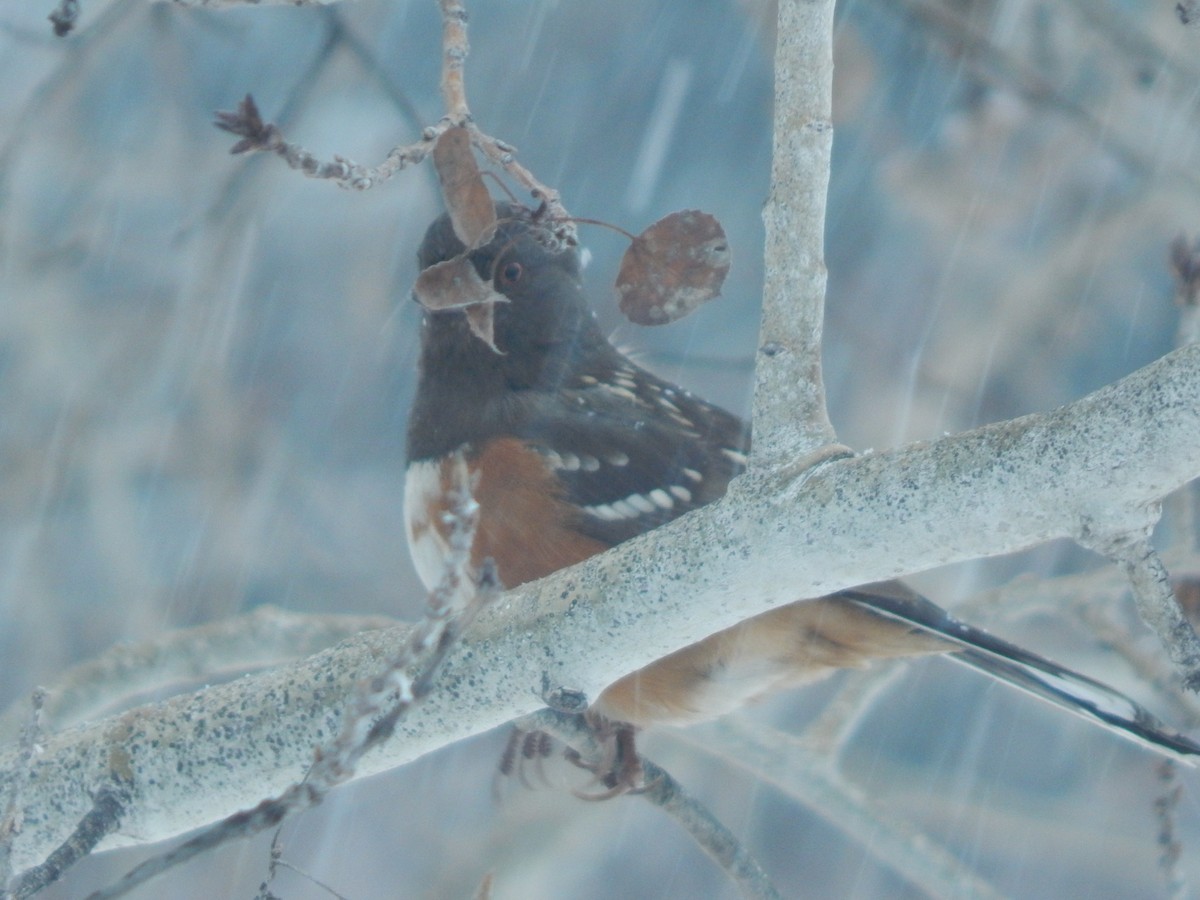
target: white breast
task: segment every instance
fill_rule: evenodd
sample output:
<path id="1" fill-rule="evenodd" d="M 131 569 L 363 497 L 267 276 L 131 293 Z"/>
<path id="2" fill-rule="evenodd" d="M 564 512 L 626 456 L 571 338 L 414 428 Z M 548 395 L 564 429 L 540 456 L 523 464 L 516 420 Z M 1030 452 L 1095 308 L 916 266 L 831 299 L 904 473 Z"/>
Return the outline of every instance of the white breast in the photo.
<path id="1" fill-rule="evenodd" d="M 409 548 L 417 572 L 427 589 L 433 589 L 441 579 L 449 549 L 439 523 L 432 520 L 433 511 L 439 508 L 442 491 L 440 464 L 432 461 L 420 461 L 409 464 L 406 476 L 404 506 Z"/>

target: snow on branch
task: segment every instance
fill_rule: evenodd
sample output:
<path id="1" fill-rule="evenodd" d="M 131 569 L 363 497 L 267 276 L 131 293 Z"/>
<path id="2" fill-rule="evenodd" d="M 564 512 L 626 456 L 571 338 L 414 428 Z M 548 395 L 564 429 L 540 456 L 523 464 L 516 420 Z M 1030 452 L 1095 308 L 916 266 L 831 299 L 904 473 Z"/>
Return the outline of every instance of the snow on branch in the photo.
<path id="1" fill-rule="evenodd" d="M 378 772 L 540 708 L 542 679 L 595 694 L 615 678 L 770 606 L 952 562 L 1007 553 L 1060 537 L 1079 538 L 1085 523 L 1100 521 L 1131 534 L 1153 521 L 1161 497 L 1200 474 L 1200 346 L 1183 347 L 1122 380 L 1059 409 L 896 450 L 829 462 L 799 477 L 752 473 L 736 481 L 727 499 L 549 578 L 513 592 L 480 616 L 470 636 L 446 659 L 438 690 L 398 725 L 395 737 L 362 759 L 357 777 Z M 339 731 L 345 698 L 391 648 L 408 639 L 406 628 L 364 634 L 296 665 L 129 712 L 113 719 L 47 737 L 23 793 L 26 826 L 13 842 L 12 861 L 17 871 L 37 863 L 66 839 L 118 764 L 132 774 L 131 792 L 120 832 L 105 839 L 100 848 L 159 840 L 221 818 L 245 805 L 245 797 L 274 795 L 302 776 L 323 736 Z M 0 762 L 9 771 L 18 763 L 11 751 Z"/>

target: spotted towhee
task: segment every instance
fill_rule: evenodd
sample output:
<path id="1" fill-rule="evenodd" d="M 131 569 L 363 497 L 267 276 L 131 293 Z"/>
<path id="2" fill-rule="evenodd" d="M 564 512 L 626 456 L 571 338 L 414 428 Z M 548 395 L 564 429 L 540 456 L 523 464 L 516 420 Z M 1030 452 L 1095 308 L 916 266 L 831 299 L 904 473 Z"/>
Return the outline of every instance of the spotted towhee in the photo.
<path id="1" fill-rule="evenodd" d="M 474 565 L 491 556 L 506 588 L 548 575 L 717 499 L 745 465 L 750 431 L 742 420 L 637 366 L 605 339 L 585 299 L 578 255 L 524 206 L 497 204 L 498 227 L 491 241 L 467 254 L 479 277 L 507 300 L 494 306 L 494 349 L 473 333 L 461 309 L 424 312 L 419 384 L 409 423 L 405 513 L 415 568 L 428 587 L 439 581 L 448 544 L 443 517 L 451 456 L 461 451 L 476 476 L 480 515 L 472 556 Z M 873 659 L 942 653 L 1177 757 L 1200 755 L 1200 745 L 1169 731 L 1131 700 L 1104 685 L 962 623 L 896 581 L 801 601 L 764 613 L 652 663 L 609 686 L 592 704 L 592 714 L 636 726 L 694 723 L 719 716 L 774 690 L 815 680 L 838 668 L 864 665 Z M 422 269 L 466 253 L 446 215 L 431 224 L 418 252 Z"/>

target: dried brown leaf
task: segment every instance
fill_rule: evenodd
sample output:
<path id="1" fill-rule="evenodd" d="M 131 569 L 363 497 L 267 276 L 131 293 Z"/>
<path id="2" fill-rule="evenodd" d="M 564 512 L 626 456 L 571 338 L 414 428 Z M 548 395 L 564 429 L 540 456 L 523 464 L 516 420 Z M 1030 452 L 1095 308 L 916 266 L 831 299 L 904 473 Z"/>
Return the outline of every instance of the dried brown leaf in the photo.
<path id="1" fill-rule="evenodd" d="M 434 311 L 468 307 L 473 305 L 505 299 L 490 284 L 482 280 L 475 267 L 467 256 L 461 255 L 433 265 L 420 272 L 413 290 L 419 303 L 427 309 Z"/>
<path id="2" fill-rule="evenodd" d="M 457 126 L 448 129 L 439 136 L 432 155 L 455 234 L 468 249 L 481 246 L 491 239 L 496 223 L 494 204 L 480 173 L 472 148 L 469 134 L 465 128 Z"/>
<path id="3" fill-rule="evenodd" d="M 494 342 L 493 324 L 494 320 L 494 303 L 507 302 L 507 298 L 493 289 L 490 283 L 483 281 L 467 255 L 460 256 L 432 265 L 421 272 L 414 287 L 414 294 L 423 307 L 433 311 L 462 309 L 472 332 L 493 350 L 500 353 Z"/>
<path id="4" fill-rule="evenodd" d="M 498 354 L 502 353 L 494 342 L 494 314 L 495 304 L 490 302 L 467 307 L 464 311 L 469 328 L 474 335 L 488 345 L 489 348 Z"/>
<path id="5" fill-rule="evenodd" d="M 698 210 L 685 210 L 670 214 L 652 225 L 632 241 L 623 258 L 616 284 L 619 306 L 624 315 L 636 324 L 659 325 L 677 321 L 719 294 L 731 263 L 731 253 L 724 231 L 715 217 Z"/>

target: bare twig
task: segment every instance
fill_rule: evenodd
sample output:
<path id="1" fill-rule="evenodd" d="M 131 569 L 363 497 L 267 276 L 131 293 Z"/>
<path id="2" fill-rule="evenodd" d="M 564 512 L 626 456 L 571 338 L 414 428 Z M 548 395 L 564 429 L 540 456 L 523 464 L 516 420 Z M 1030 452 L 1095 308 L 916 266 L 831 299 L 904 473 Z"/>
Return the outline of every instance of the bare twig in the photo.
<path id="1" fill-rule="evenodd" d="M 758 723 L 750 726 L 732 716 L 702 730 L 679 733 L 679 739 L 704 753 L 715 755 L 730 765 L 742 769 L 775 786 L 850 837 L 870 836 L 866 849 L 882 863 L 932 897 L 963 896 L 999 899 L 999 892 L 951 852 L 891 812 L 884 803 L 876 803 L 838 773 L 827 756 L 813 750 L 806 738 L 796 738 Z"/>
<path id="2" fill-rule="evenodd" d="M 467 35 L 467 13 L 464 5 L 456 0 L 440 0 L 443 24 L 443 58 L 441 87 L 446 114 L 455 125 L 465 124 L 471 118 L 466 98 L 464 79 L 465 62 L 470 50 Z"/>
<path id="3" fill-rule="evenodd" d="M 113 783 L 102 787 L 94 794 L 92 807 L 82 818 L 67 840 L 50 854 L 45 862 L 22 873 L 15 881 L 11 894 L 18 900 L 32 896 L 57 881 L 67 869 L 90 854 L 100 840 L 116 831 L 131 795 L 128 781 L 115 779 Z"/>
<path id="4" fill-rule="evenodd" d="M 845 674 L 843 683 L 825 708 L 805 729 L 804 742 L 815 754 L 833 759 L 844 749 L 848 738 L 873 709 L 875 702 L 887 692 L 898 678 L 905 674 L 902 666 L 873 666 L 865 669 L 850 671 Z"/>
<path id="5" fill-rule="evenodd" d="M 1034 67 L 1005 50 L 988 35 L 977 29 L 948 5 L 917 0 L 902 0 L 895 5 L 885 4 L 882 8 L 906 12 L 942 43 L 962 52 L 964 60 L 980 77 L 1011 89 L 1031 103 L 1057 112 L 1074 121 L 1099 144 L 1132 170 L 1142 175 L 1162 175 L 1165 170 L 1161 160 L 1147 149 L 1143 133 L 1128 137 L 1115 132 L 1110 117 L 1098 114 L 1070 97 Z M 1200 179 L 1190 166 L 1172 166 L 1169 173 L 1193 192 L 1200 191 Z"/>
<path id="6" fill-rule="evenodd" d="M 757 861 L 727 828 L 698 800 L 688 792 L 665 770 L 642 755 L 640 762 L 644 771 L 646 787 L 635 794 L 657 806 L 684 828 L 706 854 L 722 867 L 745 897 L 775 900 L 780 896 Z M 582 715 L 566 714 L 546 709 L 519 720 L 518 727 L 522 730 L 544 732 L 567 744 L 589 762 L 600 762 L 605 756 L 605 751 Z"/>
<path id="7" fill-rule="evenodd" d="M 1109 558 L 1123 570 L 1131 584 L 1136 605 L 1141 618 L 1158 636 L 1172 661 L 1183 677 L 1185 687 L 1193 691 L 1200 691 L 1200 638 L 1184 615 L 1173 590 L 1166 568 L 1144 535 L 1128 534 L 1106 534 L 1086 525 L 1079 541 Z"/>
<path id="8" fill-rule="evenodd" d="M 540 215 L 562 223 L 573 238 L 573 226 L 557 191 L 540 182 L 531 172 L 517 161 L 514 148 L 506 142 L 483 132 L 473 120 L 467 103 L 464 76 L 469 47 L 467 36 L 467 12 L 461 0 L 440 0 L 443 19 L 443 39 L 442 91 L 446 113 L 440 121 L 424 128 L 419 142 L 393 147 L 382 164 L 370 168 L 336 154 L 331 161 L 322 161 L 298 144 L 287 141 L 279 127 L 263 120 L 251 95 L 247 95 L 234 112 L 217 111 L 214 125 L 241 138 L 231 149 L 230 153 L 271 152 L 285 160 L 289 166 L 312 178 L 333 180 L 339 187 L 366 190 L 388 181 L 400 171 L 425 159 L 432 151 L 442 133 L 453 127 L 466 127 L 473 145 L 491 162 L 502 168 L 541 205 Z"/>
<path id="9" fill-rule="evenodd" d="M 553 220 L 570 220 L 570 215 L 561 202 L 559 192 L 543 184 L 526 168 L 515 159 L 516 149 L 506 142 L 483 133 L 472 121 L 466 126 L 471 133 L 473 142 L 491 162 L 501 167 L 519 184 L 528 190 L 533 198 L 545 206 L 543 214 Z"/>
<path id="10" fill-rule="evenodd" d="M 1067 601 L 1066 611 L 1075 617 L 1095 640 L 1112 651 L 1129 666 L 1140 682 L 1155 690 L 1158 696 L 1171 707 L 1172 713 L 1193 728 L 1200 724 L 1200 699 L 1189 693 L 1180 691 L 1175 671 L 1160 652 L 1139 646 L 1124 623 L 1117 621 L 1100 598 L 1082 594 Z"/>
<path id="11" fill-rule="evenodd" d="M 557 191 L 541 183 L 515 159 L 515 148 L 506 142 L 484 133 L 473 120 L 467 100 L 464 77 L 469 48 L 467 33 L 468 14 L 461 0 L 440 0 L 443 22 L 443 61 L 441 87 L 446 116 L 451 125 L 466 127 L 474 144 L 489 161 L 502 168 L 540 203 L 546 205 L 545 213 L 553 220 L 567 220 L 570 216 L 562 205 Z"/>
<path id="12" fill-rule="evenodd" d="M 12 876 L 11 851 L 13 839 L 22 826 L 21 790 L 29 779 L 43 729 L 42 717 L 46 695 L 45 688 L 35 688 L 30 698 L 26 724 L 21 733 L 18 763 L 4 783 L 4 790 L 0 794 L 0 897 Z"/>
<path id="13" fill-rule="evenodd" d="M 173 850 L 143 862 L 110 887 L 90 894 L 91 900 L 108 900 L 119 897 L 163 872 L 227 842 L 255 834 L 280 824 L 284 819 L 320 803 L 332 788 L 352 777 L 363 754 L 391 737 L 399 720 L 432 690 L 434 679 L 446 655 L 478 612 L 502 592 L 492 564 L 486 560 L 476 579 L 468 571 L 470 551 L 478 521 L 478 507 L 473 498 L 473 487 L 464 458 L 459 454 L 452 469 L 451 510 L 447 513 L 450 552 L 444 576 L 429 596 L 424 618 L 414 629 L 407 644 L 391 660 L 384 671 L 360 684 L 353 704 L 332 744 L 319 750 L 305 778 L 275 798 L 266 799 L 252 809 L 233 814 Z"/>
<path id="14" fill-rule="evenodd" d="M 1173 761 L 1163 760 L 1157 765 L 1156 770 L 1162 789 L 1154 802 L 1155 815 L 1158 821 L 1159 869 L 1170 897 L 1179 900 L 1189 895 L 1185 876 L 1181 870 L 1182 844 L 1178 831 L 1176 816 L 1183 789 L 1179 781 L 1177 768 Z"/>
<path id="15" fill-rule="evenodd" d="M 411 144 L 394 147 L 379 166 L 367 167 L 336 155 L 331 162 L 323 162 L 299 145 L 286 141 L 277 125 L 264 122 L 251 95 L 247 94 L 235 112 L 217 111 L 214 125 L 242 138 L 229 151 L 236 154 L 252 151 L 271 152 L 285 160 L 289 166 L 312 178 L 333 180 L 339 187 L 367 190 L 388 180 L 401 170 L 424 159 L 432 150 L 438 137 L 449 125 L 447 119 L 423 130 L 421 140 Z"/>
<path id="16" fill-rule="evenodd" d="M 308 872 L 284 860 L 281 856 L 272 858 L 272 878 L 277 867 L 290 870 L 323 890 L 336 900 L 350 900 L 331 886 L 314 877 Z M 264 882 L 259 891 L 260 896 L 270 896 L 269 891 L 270 882 Z"/>

